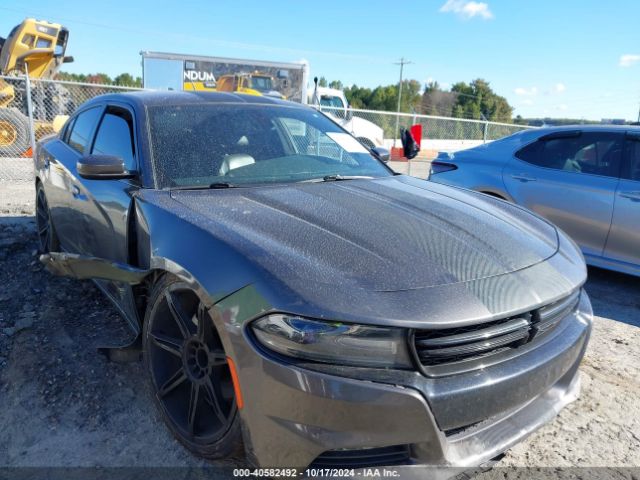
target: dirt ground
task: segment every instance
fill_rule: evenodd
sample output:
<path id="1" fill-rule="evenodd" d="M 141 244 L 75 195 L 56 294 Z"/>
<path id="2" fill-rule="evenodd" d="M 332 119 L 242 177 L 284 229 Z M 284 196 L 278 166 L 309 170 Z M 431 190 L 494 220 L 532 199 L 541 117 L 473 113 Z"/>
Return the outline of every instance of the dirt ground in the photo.
<path id="1" fill-rule="evenodd" d="M 0 466 L 65 466 L 107 467 L 148 466 L 198 467 L 206 464 L 192 456 L 171 437 L 152 404 L 141 363 L 121 364 L 110 362 L 96 351 L 97 347 L 121 343 L 130 336 L 124 322 L 91 282 L 79 282 L 49 275 L 37 261 L 35 226 L 32 218 L 34 193 L 27 173 L 11 179 L 0 163 Z M 617 478 L 640 478 L 640 474 L 622 474 L 622 467 L 640 467 L 640 282 L 637 278 L 591 268 L 586 288 L 591 298 L 596 316 L 592 339 L 582 366 L 582 393 L 579 400 L 561 412 L 557 419 L 508 452 L 497 466 L 558 467 L 612 467 L 620 470 Z M 235 459 L 215 465 L 231 466 L 240 464 Z"/>

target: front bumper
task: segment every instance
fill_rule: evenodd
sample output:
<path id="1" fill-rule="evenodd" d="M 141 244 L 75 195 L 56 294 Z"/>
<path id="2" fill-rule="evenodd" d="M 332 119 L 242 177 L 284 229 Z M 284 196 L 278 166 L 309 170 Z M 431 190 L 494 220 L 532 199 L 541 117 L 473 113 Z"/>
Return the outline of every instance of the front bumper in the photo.
<path id="1" fill-rule="evenodd" d="M 583 291 L 578 309 L 566 317 L 544 341 L 517 357 L 485 368 L 440 378 L 429 378 L 417 372 L 329 366 L 284 364 L 263 354 L 247 339 L 241 326 L 227 315 L 218 315 L 216 320 L 229 335 L 223 339 L 238 368 L 244 403 L 241 413 L 243 433 L 249 460 L 257 466 L 305 468 L 324 452 L 341 449 L 360 449 L 398 445 L 410 445 L 411 463 L 442 466 L 472 467 L 481 465 L 503 452 L 549 421 L 579 394 L 578 367 L 585 351 L 591 330 L 592 310 L 587 296 Z"/>

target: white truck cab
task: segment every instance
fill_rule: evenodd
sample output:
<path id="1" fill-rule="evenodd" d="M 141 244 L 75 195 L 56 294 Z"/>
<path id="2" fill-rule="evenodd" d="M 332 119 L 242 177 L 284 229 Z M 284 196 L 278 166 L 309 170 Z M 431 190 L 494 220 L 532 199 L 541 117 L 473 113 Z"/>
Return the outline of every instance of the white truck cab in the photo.
<path id="1" fill-rule="evenodd" d="M 308 103 L 311 105 L 318 105 L 323 108 L 323 112 L 331 117 L 336 122 L 360 141 L 364 145 L 369 148 L 380 147 L 384 146 L 384 130 L 372 122 L 360 117 L 353 116 L 343 91 L 336 89 L 324 87 L 315 87 L 308 90 Z"/>

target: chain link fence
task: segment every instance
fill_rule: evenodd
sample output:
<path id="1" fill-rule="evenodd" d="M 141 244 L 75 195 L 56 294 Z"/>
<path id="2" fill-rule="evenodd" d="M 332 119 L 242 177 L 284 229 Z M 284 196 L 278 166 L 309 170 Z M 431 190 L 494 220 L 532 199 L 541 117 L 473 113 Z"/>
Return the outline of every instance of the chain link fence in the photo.
<path id="1" fill-rule="evenodd" d="M 54 126 L 65 121 L 67 116 L 73 113 L 79 105 L 96 96 L 109 93 L 137 90 L 136 88 L 38 79 L 27 79 L 26 77 L 0 76 L 0 158 L 10 158 L 29 157 L 31 153 L 32 140 L 36 142 L 41 138 L 54 132 Z M 30 120 L 29 109 L 31 109 L 32 120 Z"/>
<path id="2" fill-rule="evenodd" d="M 495 140 L 532 127 L 505 123 L 425 115 L 330 107 L 316 107 L 334 119 L 369 147 L 382 146 L 391 150 L 392 154 L 391 168 L 399 172 L 423 178 L 428 178 L 431 161 L 439 151 L 455 151 L 476 146 L 480 144 Z M 412 125 L 420 125 L 422 129 L 421 150 L 419 155 L 414 159 L 408 161 L 393 147 L 401 147 L 399 133 L 401 128 L 409 129 Z"/>
<path id="3" fill-rule="evenodd" d="M 349 109 L 321 106 L 321 110 L 349 126 L 357 134 L 364 134 L 368 128 L 372 131 L 371 127 L 367 123 L 373 124 L 382 130 L 385 143 L 392 142 L 394 138 L 398 139 L 399 128 L 408 128 L 413 125 L 422 125 L 423 139 L 428 140 L 487 141 L 495 140 L 532 127 L 514 124 L 477 120 L 424 115 L 354 109 Z"/>
<path id="4" fill-rule="evenodd" d="M 140 88 L 36 79 L 11 76 L 0 76 L 0 160 L 31 156 L 32 143 L 55 131 L 78 106 L 93 97 L 109 93 L 138 90 Z M 422 125 L 422 147 L 420 155 L 410 162 L 402 161 L 392 162 L 394 168 L 398 171 L 424 177 L 428 174 L 430 160 L 440 151 L 455 151 L 506 136 L 529 127 L 511 124 L 424 115 L 329 107 L 319 107 L 323 112 L 331 116 L 369 147 L 383 146 L 390 149 L 401 146 L 397 136 L 400 128 L 408 128 L 414 125 Z M 405 160 L 396 156 L 395 160 Z"/>

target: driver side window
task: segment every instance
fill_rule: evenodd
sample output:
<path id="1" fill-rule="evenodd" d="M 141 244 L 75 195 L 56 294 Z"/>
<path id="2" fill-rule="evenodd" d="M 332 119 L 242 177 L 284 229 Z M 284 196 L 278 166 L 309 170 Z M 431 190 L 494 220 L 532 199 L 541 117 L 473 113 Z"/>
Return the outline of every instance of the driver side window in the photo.
<path id="1" fill-rule="evenodd" d="M 136 169 L 133 127 L 133 120 L 129 111 L 123 108 L 113 107 L 108 107 L 98 127 L 91 153 L 101 155 L 112 155 L 117 156 L 123 159 L 126 171 L 135 171 Z"/>

